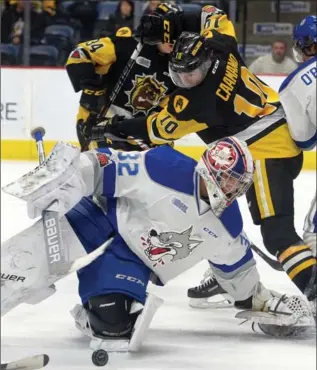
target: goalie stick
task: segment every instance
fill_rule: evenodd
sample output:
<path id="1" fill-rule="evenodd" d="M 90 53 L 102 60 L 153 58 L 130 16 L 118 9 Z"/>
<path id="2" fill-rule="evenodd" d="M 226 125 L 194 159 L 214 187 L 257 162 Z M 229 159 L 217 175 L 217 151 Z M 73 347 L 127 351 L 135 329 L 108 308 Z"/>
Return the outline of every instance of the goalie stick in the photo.
<path id="1" fill-rule="evenodd" d="M 65 251 L 63 250 L 62 243 L 61 233 L 59 223 L 58 212 L 54 211 L 52 208 L 57 201 L 53 201 L 48 207 L 48 208 L 42 211 L 42 219 L 43 223 L 45 244 L 46 248 L 47 256 L 48 267 L 50 275 L 58 277 L 61 265 L 65 264 L 66 260 Z M 45 160 L 45 154 L 43 142 L 43 138 L 45 134 L 45 129 L 42 127 L 35 127 L 31 132 L 32 138 L 36 141 L 38 157 L 39 164 L 42 165 Z M 50 252 L 52 236 L 51 233 L 53 227 L 56 232 L 53 236 L 54 244 L 59 246 L 58 262 L 50 263 Z"/>
<path id="2" fill-rule="evenodd" d="M 100 256 L 112 242 L 114 238 L 111 238 L 104 243 L 102 245 L 92 252 L 75 260 L 74 262 L 70 263 L 67 261 L 67 257 L 63 248 L 63 243 L 60 232 L 58 212 L 50 209 L 54 204 L 55 200 L 49 207 L 42 212 L 43 224 L 48 265 L 49 269 L 49 273 L 57 278 L 77 271 L 88 265 Z M 52 227 L 56 227 L 58 242 L 61 252 L 60 262 L 51 264 L 49 250 L 50 246 L 51 232 Z M 45 159 L 45 155 L 43 141 L 43 137 L 45 133 L 45 129 L 42 127 L 36 127 L 31 132 L 31 136 L 36 140 L 39 161 L 40 165 L 44 163 Z M 54 246 L 58 243 L 54 240 Z"/>
<path id="3" fill-rule="evenodd" d="M 49 360 L 49 356 L 45 354 L 41 354 L 23 358 L 19 360 L 1 364 L 0 369 L 5 370 L 34 370 L 43 368 L 48 364 Z"/>

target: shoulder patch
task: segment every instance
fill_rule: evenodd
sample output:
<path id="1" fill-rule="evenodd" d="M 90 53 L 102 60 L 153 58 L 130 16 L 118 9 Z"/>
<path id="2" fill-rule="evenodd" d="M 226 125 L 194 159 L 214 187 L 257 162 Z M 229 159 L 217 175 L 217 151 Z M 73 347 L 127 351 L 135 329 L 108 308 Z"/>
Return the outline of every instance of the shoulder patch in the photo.
<path id="1" fill-rule="evenodd" d="M 179 113 L 183 111 L 187 106 L 189 102 L 189 100 L 183 96 L 179 95 L 176 95 L 173 102 L 173 106 L 176 113 Z"/>
<path id="2" fill-rule="evenodd" d="M 132 30 L 128 27 L 123 27 L 119 29 L 118 29 L 116 33 L 116 37 L 132 37 Z"/>

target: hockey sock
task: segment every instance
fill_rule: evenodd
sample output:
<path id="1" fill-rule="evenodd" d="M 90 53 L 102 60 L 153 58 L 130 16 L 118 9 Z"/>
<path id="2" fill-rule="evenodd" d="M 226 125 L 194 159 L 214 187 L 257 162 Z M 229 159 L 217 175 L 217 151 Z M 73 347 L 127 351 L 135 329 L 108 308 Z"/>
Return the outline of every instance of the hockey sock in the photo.
<path id="1" fill-rule="evenodd" d="M 278 259 L 279 261 L 290 278 L 299 289 L 303 292 L 307 286 L 312 276 L 313 272 L 313 266 L 316 265 L 316 259 L 313 255 L 311 250 L 308 246 L 304 244 L 299 245 L 291 246 L 278 255 Z"/>

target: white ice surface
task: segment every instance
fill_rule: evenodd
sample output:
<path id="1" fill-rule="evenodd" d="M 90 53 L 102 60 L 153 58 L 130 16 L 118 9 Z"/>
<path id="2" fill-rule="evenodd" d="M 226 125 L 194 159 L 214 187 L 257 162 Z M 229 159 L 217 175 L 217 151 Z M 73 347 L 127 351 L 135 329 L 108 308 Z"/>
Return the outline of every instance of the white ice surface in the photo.
<path id="1" fill-rule="evenodd" d="M 155 316 L 141 351 L 136 354 L 112 354 L 106 369 L 138 369 L 142 370 L 185 369 L 230 370 L 316 370 L 316 341 L 314 333 L 302 339 L 277 339 L 253 332 L 248 324 L 239 325 L 240 321 L 234 318 L 235 309 L 195 310 L 188 307 L 186 294 L 187 288 L 198 283 L 207 265 L 201 263 L 171 282 L 164 288 L 150 287 L 166 301 Z M 1 362 L 12 360 L 33 354 L 47 353 L 50 357 L 50 364 L 45 368 L 59 370 L 86 370 L 95 369 L 91 362 L 91 351 L 88 347 L 88 342 L 74 326 L 69 310 L 78 302 L 76 275 L 73 274 L 57 284 L 57 293 L 37 306 L 21 305 L 2 319 L 1 336 Z M 1 192 L 1 241 L 5 240 L 30 224 L 23 202 Z M 301 174 L 295 184 L 296 227 L 300 233 L 305 215 L 316 187 L 315 172 Z M 272 271 L 263 261 L 258 259 L 262 281 L 268 286 L 284 293 L 296 293 L 297 289 L 292 285 L 284 273 Z M 1 184 L 5 185 L 36 165 L 31 162 L 3 162 L 1 168 Z M 245 229 L 255 244 L 262 247 L 260 232 L 252 223 L 245 201 L 241 201 L 241 209 L 244 217 Z"/>

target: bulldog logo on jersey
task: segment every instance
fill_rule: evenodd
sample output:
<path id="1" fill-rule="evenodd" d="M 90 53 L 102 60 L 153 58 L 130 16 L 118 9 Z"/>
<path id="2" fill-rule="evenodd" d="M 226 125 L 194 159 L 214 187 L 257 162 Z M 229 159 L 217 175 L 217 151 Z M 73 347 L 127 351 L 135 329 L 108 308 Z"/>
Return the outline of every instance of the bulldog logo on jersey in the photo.
<path id="1" fill-rule="evenodd" d="M 163 265 L 167 262 L 173 262 L 188 257 L 196 247 L 200 245 L 204 241 L 192 238 L 192 232 L 193 226 L 190 226 L 189 228 L 181 232 L 170 231 L 164 232 L 159 232 L 154 229 L 151 229 L 146 237 L 141 236 L 142 244 L 145 248 L 144 252 L 151 262 L 155 262 L 154 267 L 159 263 Z"/>
<path id="2" fill-rule="evenodd" d="M 143 74 L 142 76 L 138 75 L 135 76 L 135 80 L 132 81 L 134 87 L 129 91 L 125 91 L 129 99 L 128 103 L 124 105 L 133 109 L 133 115 L 141 112 L 146 116 L 150 110 L 158 106 L 161 99 L 165 96 L 168 89 L 167 88 L 164 83 L 157 80 L 156 73 L 152 75 L 147 75 Z"/>

